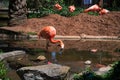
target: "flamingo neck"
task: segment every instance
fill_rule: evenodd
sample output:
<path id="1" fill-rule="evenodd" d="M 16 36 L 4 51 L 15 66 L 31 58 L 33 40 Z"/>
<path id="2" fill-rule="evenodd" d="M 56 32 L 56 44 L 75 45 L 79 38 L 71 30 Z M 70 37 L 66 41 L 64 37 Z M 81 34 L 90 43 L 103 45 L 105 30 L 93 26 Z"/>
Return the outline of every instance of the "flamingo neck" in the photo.
<path id="1" fill-rule="evenodd" d="M 64 43 L 60 40 L 55 40 L 52 38 L 49 39 L 51 43 L 60 43 L 61 48 L 64 48 Z"/>

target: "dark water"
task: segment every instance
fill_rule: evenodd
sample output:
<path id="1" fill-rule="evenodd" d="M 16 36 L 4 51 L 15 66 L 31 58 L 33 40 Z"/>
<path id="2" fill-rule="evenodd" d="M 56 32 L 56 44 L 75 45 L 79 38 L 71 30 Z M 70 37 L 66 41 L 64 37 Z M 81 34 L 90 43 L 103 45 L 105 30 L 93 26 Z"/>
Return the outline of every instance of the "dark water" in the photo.
<path id="1" fill-rule="evenodd" d="M 106 51 L 102 50 L 104 51 L 91 52 L 93 51 L 87 50 L 79 50 L 72 48 L 70 49 L 65 49 L 62 54 L 59 54 L 57 51 L 57 53 L 53 51 L 53 52 L 46 53 L 46 56 L 49 60 L 51 62 L 64 65 L 70 66 L 72 69 L 71 71 L 74 72 L 80 72 L 84 70 L 85 69 L 85 65 L 84 62 L 88 60 L 90 60 L 92 62 L 91 66 L 93 70 L 97 70 L 98 66 L 97 68 L 97 64 L 100 64 L 106 66 L 113 63 L 114 62 L 120 60 L 119 57 L 120 59 L 120 52 L 116 53 L 117 54 L 112 54 L 112 52 Z"/>
<path id="2" fill-rule="evenodd" d="M 47 51 L 45 48 L 46 41 L 42 40 L 43 41 L 30 41 L 26 40 L 28 41 L 7 41 L 8 44 L 9 42 L 9 48 L 6 49 L 11 51 L 14 50 L 21 50 L 23 49 L 28 53 L 26 58 L 25 56 L 24 59 L 21 60 L 21 63 L 26 65 L 28 64 L 33 65 L 31 64 L 38 65 L 39 65 L 39 61 L 37 64 L 35 61 L 35 63 L 31 60 L 35 60 L 39 55 L 44 55 L 47 59 L 49 62 L 62 65 L 69 66 L 71 67 L 71 72 L 76 73 L 83 71 L 85 69 L 85 65 L 84 62 L 88 60 L 90 60 L 92 62 L 91 67 L 92 70 L 97 70 L 98 66 L 96 65 L 99 64 L 106 66 L 120 60 L 120 42 L 118 41 L 90 41 L 72 40 L 64 40 L 65 48 L 62 53 L 59 53 L 59 46 L 58 48 L 57 44 L 50 44 L 50 46 Z M 15 70 L 13 74 L 11 71 L 8 75 L 15 74 Z M 97 50 L 95 52 L 91 51 L 93 50 Z M 2 49 L 6 50 L 5 48 Z M 14 49 L 11 48 L 14 47 Z M 19 59 L 19 57 L 16 58 Z M 16 59 L 15 61 L 17 61 Z M 13 80 L 15 80 L 14 78 Z"/>
<path id="3" fill-rule="evenodd" d="M 0 17 L 0 27 L 7 26 L 8 24 L 8 18 L 4 18 Z"/>

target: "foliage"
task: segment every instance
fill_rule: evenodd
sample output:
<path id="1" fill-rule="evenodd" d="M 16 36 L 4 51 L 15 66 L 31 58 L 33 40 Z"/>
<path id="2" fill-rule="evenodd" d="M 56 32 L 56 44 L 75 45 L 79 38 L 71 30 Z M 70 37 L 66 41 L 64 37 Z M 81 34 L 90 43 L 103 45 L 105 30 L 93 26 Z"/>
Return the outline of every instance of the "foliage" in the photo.
<path id="1" fill-rule="evenodd" d="M 53 1 L 49 0 L 36 0 L 37 3 L 34 2 L 30 2 L 35 0 L 27 0 L 28 5 L 28 9 L 32 11 L 32 12 L 28 14 L 28 18 L 37 17 L 41 17 L 46 16 L 50 14 L 58 14 L 62 16 L 66 16 L 67 17 L 76 15 L 84 11 L 83 10 L 83 9 L 79 7 L 76 7 L 76 9 L 73 13 L 69 12 L 68 8 L 71 4 L 72 6 L 74 2 L 74 0 L 70 1 L 66 4 L 67 1 L 63 0 L 51 0 Z M 60 10 L 60 11 L 55 9 L 54 6 L 57 2 L 58 3 L 62 6 L 62 10 Z M 37 6 L 38 5 L 39 3 L 39 6 Z M 35 3 L 35 4 L 32 4 L 34 3 Z M 36 7 L 35 6 L 35 5 L 36 4 Z"/>
<path id="2" fill-rule="evenodd" d="M 93 15 L 98 16 L 100 14 L 97 12 L 88 12 L 89 15 Z"/>
<path id="3" fill-rule="evenodd" d="M 33 49 L 31 49 L 31 53 L 33 50 L 33 52 L 38 53 L 44 52 L 44 50 L 37 48 Z"/>
<path id="4" fill-rule="evenodd" d="M 112 2 L 112 6 L 108 8 L 110 11 L 120 11 L 120 0 L 113 0 Z"/>
<path id="5" fill-rule="evenodd" d="M 26 34 L 31 35 L 36 35 L 38 33 L 33 32 L 29 32 Z"/>
<path id="6" fill-rule="evenodd" d="M 106 74 L 101 75 L 97 75 L 93 72 L 92 71 L 88 71 L 88 70 L 82 73 L 82 75 L 76 74 L 74 74 L 74 80 L 119 80 L 120 78 L 120 68 L 119 70 L 120 65 L 120 61 L 116 62 L 113 64 L 111 71 L 110 69 Z"/>
<path id="7" fill-rule="evenodd" d="M 120 8 L 120 0 L 113 0 L 112 7 L 115 8 Z"/>
<path id="8" fill-rule="evenodd" d="M 119 62 L 115 62 L 113 65 L 113 68 L 109 71 L 108 72 L 106 75 L 104 75 L 105 80 L 119 80 L 120 78 L 120 68 L 119 70 L 120 65 L 120 61 L 117 61 Z"/>
<path id="9" fill-rule="evenodd" d="M 102 80 L 102 77 L 95 74 L 94 72 L 90 71 L 85 71 L 85 73 L 84 71 L 82 75 L 79 75 L 75 74 L 74 76 L 74 80 Z"/>
<path id="10" fill-rule="evenodd" d="M 0 54 L 4 53 L 3 52 L 0 48 Z"/>
<path id="11" fill-rule="evenodd" d="M 84 9 L 79 7 L 82 5 L 81 4 L 81 1 L 77 0 L 27 0 L 28 11 L 29 10 L 32 12 L 28 14 L 28 18 L 39 17 L 48 16 L 46 15 L 53 14 L 59 14 L 59 15 L 68 17 L 77 15 L 81 13 L 81 11 L 82 13 Z M 108 7 L 106 7 L 106 8 L 111 11 L 118 11 L 120 10 L 120 6 L 119 3 L 120 5 L 120 0 L 113 0 L 113 1 L 108 3 L 109 5 L 109 3 L 112 5 Z M 62 10 L 59 11 L 54 9 L 54 5 L 57 3 L 58 3 L 62 6 Z M 73 13 L 69 12 L 68 7 L 69 6 L 71 5 L 75 5 L 76 9 Z M 98 16 L 99 14 L 95 12 L 90 12 L 87 14 Z"/>
<path id="12" fill-rule="evenodd" d="M 29 48 L 28 50 L 30 54 L 35 54 L 33 53 L 37 54 L 35 53 L 41 53 L 41 54 L 45 52 L 44 50 L 38 48 L 34 48 L 34 49 Z"/>
<path id="13" fill-rule="evenodd" d="M 115 51 L 116 52 L 120 52 L 120 48 L 116 48 Z"/>
<path id="14" fill-rule="evenodd" d="M 5 8 L 7 8 L 9 5 L 9 0 L 0 0 L 0 7 Z"/>
<path id="15" fill-rule="evenodd" d="M 120 11 L 120 8 L 119 7 L 113 8 L 115 7 L 109 7 L 108 10 L 113 11 Z"/>
<path id="16" fill-rule="evenodd" d="M 10 80 L 10 79 L 6 77 L 7 71 L 7 70 L 3 62 L 1 60 L 0 62 L 0 79 L 5 80 Z"/>

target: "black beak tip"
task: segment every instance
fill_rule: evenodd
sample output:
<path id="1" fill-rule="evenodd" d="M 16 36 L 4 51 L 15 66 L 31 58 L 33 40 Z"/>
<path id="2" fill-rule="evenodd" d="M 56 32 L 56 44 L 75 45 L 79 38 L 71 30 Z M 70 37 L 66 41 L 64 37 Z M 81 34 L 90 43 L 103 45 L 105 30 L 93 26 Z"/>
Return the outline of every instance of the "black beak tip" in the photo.
<path id="1" fill-rule="evenodd" d="M 63 48 L 61 48 L 59 52 L 59 54 L 62 54 L 63 50 Z"/>

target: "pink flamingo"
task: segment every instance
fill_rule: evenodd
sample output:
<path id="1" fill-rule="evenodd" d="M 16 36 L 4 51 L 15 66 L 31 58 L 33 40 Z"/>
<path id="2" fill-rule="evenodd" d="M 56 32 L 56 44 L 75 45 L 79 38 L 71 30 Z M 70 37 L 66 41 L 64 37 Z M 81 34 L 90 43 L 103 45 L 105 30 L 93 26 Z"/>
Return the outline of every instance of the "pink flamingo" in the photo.
<path id="1" fill-rule="evenodd" d="M 85 14 L 86 12 L 95 11 L 100 11 L 102 9 L 96 4 L 84 10 Z"/>
<path id="2" fill-rule="evenodd" d="M 68 7 L 70 12 L 74 12 L 75 10 L 75 6 L 73 5 Z"/>
<path id="3" fill-rule="evenodd" d="M 57 3 L 57 4 L 54 5 L 54 7 L 58 10 L 62 10 L 62 6 L 61 5 Z"/>
<path id="4" fill-rule="evenodd" d="M 54 40 L 53 38 L 55 37 L 56 33 L 56 29 L 52 26 L 45 26 L 45 28 L 44 26 L 38 34 L 39 39 L 40 37 L 45 38 L 45 39 L 50 41 L 50 42 L 55 44 L 56 43 L 60 43 L 60 45 L 61 49 L 59 50 L 63 50 L 64 48 L 64 43 L 60 40 Z M 46 48 L 48 49 L 48 44 L 47 42 Z"/>
<path id="5" fill-rule="evenodd" d="M 111 11 L 108 10 L 106 9 L 101 9 L 99 12 L 100 15 L 106 14 Z"/>

